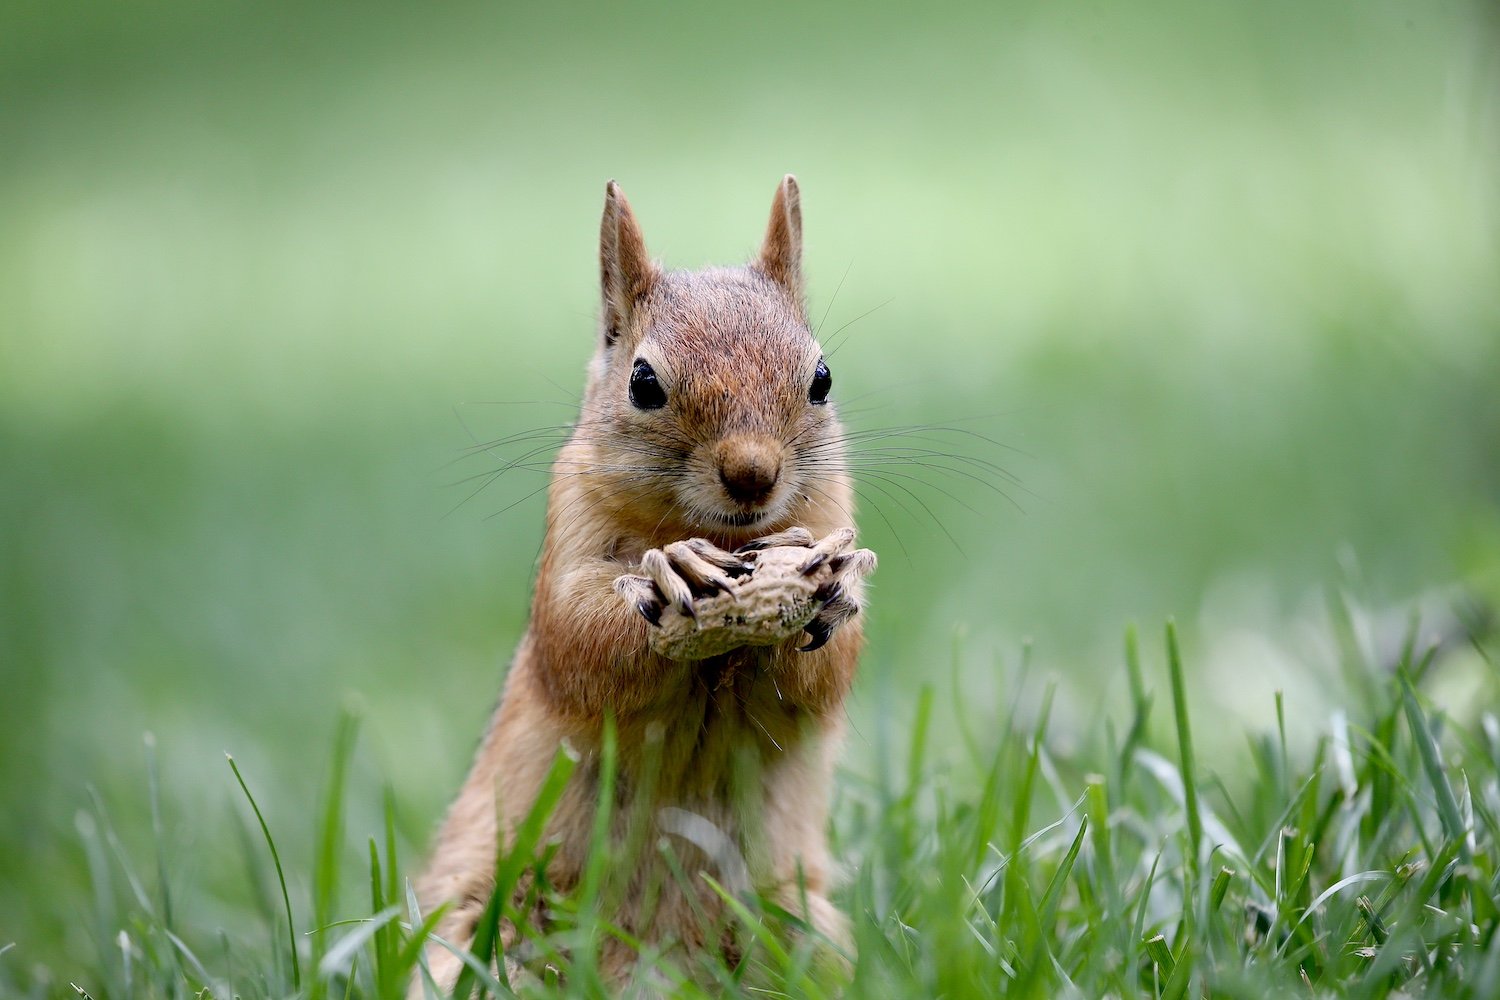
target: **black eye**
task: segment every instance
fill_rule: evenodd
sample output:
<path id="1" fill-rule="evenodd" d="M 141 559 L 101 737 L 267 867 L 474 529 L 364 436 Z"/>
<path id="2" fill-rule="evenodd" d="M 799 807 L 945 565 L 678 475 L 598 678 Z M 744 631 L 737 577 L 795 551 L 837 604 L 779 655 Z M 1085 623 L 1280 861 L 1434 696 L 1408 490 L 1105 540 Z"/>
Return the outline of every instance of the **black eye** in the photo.
<path id="1" fill-rule="evenodd" d="M 629 398 L 634 407 L 645 410 L 661 408 L 666 404 L 666 395 L 651 365 L 643 359 L 637 358 L 634 363 L 629 383 Z"/>
<path id="2" fill-rule="evenodd" d="M 808 394 L 809 401 L 814 404 L 825 404 L 832 385 L 831 373 L 823 358 L 819 358 Z"/>

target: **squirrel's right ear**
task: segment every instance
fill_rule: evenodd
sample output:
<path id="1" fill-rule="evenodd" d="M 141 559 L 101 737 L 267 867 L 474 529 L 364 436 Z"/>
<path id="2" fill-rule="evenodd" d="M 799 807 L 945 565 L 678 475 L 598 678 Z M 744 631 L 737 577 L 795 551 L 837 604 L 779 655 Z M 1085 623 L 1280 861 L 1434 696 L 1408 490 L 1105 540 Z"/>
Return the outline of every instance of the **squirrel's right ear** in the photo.
<path id="1" fill-rule="evenodd" d="M 799 189 L 795 177 L 789 174 L 784 177 L 775 194 L 770 217 L 757 264 L 760 270 L 783 287 L 801 307 L 803 297 L 802 260 L 802 220 Z"/>
<path id="2" fill-rule="evenodd" d="M 648 292 L 659 272 L 648 255 L 642 234 L 624 194 L 614 180 L 607 183 L 600 237 L 601 288 L 603 311 L 603 332 L 606 345 L 614 344 L 624 329 L 635 304 Z"/>

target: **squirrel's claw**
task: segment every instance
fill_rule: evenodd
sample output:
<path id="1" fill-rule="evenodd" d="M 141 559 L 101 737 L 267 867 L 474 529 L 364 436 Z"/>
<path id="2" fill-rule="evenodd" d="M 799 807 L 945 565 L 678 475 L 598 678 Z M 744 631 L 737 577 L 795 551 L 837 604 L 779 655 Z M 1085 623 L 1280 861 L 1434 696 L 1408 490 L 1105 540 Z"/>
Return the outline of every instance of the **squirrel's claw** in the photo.
<path id="1" fill-rule="evenodd" d="M 844 580 L 859 580 L 874 571 L 877 561 L 873 552 L 867 549 L 850 549 L 855 537 L 852 529 L 845 528 L 832 533 L 813 546 L 813 551 L 798 569 L 805 575 L 812 574 L 825 565 L 833 575 L 816 590 L 813 597 L 823 604 L 805 629 L 810 637 L 808 644 L 799 648 L 801 652 L 812 652 L 825 645 L 837 629 L 859 614 L 860 606 L 844 585 Z"/>
<path id="2" fill-rule="evenodd" d="M 634 607 L 650 625 L 659 627 L 664 607 L 664 603 L 656 586 L 650 578 L 632 575 L 623 575 L 616 578 L 613 584 L 614 589 L 626 603 Z"/>
<path id="3" fill-rule="evenodd" d="M 809 530 L 801 527 L 793 527 L 780 532 L 755 539 L 740 546 L 734 550 L 736 554 L 752 553 L 768 548 L 783 546 L 812 547 L 815 539 Z"/>
<path id="4" fill-rule="evenodd" d="M 616 578 L 614 586 L 625 602 L 654 626 L 648 635 L 652 650 L 671 659 L 702 659 L 742 645 L 770 645 L 785 642 L 805 630 L 809 636 L 802 652 L 813 652 L 827 644 L 838 630 L 861 612 L 862 580 L 877 566 L 874 552 L 854 548 L 854 531 L 844 527 L 815 542 L 807 529 L 795 528 L 754 542 L 732 554 L 701 538 L 675 542 L 643 553 L 637 572 Z"/>
<path id="5" fill-rule="evenodd" d="M 809 653 L 821 648 L 829 641 L 833 630 L 831 626 L 819 616 L 807 624 L 804 629 L 811 638 L 807 644 L 798 648 L 798 652 Z"/>
<path id="6" fill-rule="evenodd" d="M 691 591 L 697 596 L 709 596 L 732 589 L 730 578 L 734 571 L 748 572 L 750 568 L 738 558 L 715 548 L 705 541 L 696 539 L 691 541 L 670 543 L 663 550 L 673 571 L 686 582 Z"/>
<path id="7" fill-rule="evenodd" d="M 665 552 L 659 549 L 651 549 L 644 554 L 641 561 L 642 571 L 651 579 L 667 602 L 675 606 L 686 616 L 695 618 L 692 592 L 687 581 L 676 571 Z"/>
<path id="8" fill-rule="evenodd" d="M 703 538 L 694 538 L 681 543 L 696 556 L 722 571 L 730 578 L 737 578 L 752 573 L 754 568 L 752 563 L 731 552 L 724 551 Z"/>
<path id="9" fill-rule="evenodd" d="M 812 652 L 826 645 L 836 630 L 858 614 L 861 608 L 844 590 L 837 580 L 831 581 L 818 591 L 817 596 L 825 602 L 818 613 L 804 628 L 810 637 L 808 644 L 799 648 L 799 652 Z"/>
<path id="10" fill-rule="evenodd" d="M 814 572 L 824 563 L 843 554 L 853 543 L 855 536 L 854 529 L 846 527 L 836 530 L 812 546 L 811 553 L 799 568 L 801 573 L 808 575 Z"/>
<path id="11" fill-rule="evenodd" d="M 621 594 L 637 602 L 642 614 L 654 625 L 659 625 L 661 612 L 665 605 L 675 606 L 684 616 L 697 620 L 694 598 L 704 598 L 731 590 L 733 578 L 748 574 L 753 568 L 745 560 L 719 549 L 702 538 L 668 544 L 664 548 L 648 550 L 641 558 L 641 576 L 619 578 L 639 580 L 648 585 L 651 594 Z"/>

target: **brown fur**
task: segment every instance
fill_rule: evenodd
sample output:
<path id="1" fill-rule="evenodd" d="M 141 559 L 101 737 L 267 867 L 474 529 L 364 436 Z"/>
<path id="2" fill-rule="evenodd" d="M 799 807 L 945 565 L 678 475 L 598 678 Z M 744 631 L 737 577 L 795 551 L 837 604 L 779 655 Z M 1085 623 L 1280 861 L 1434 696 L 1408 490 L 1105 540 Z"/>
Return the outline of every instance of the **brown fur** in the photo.
<path id="1" fill-rule="evenodd" d="M 619 801 L 648 800 L 618 811 L 612 837 L 627 839 L 632 815 L 650 828 L 619 880 L 615 925 L 681 959 L 704 947 L 735 956 L 731 939 L 704 940 L 706 924 L 723 916 L 717 897 L 696 874 L 705 871 L 731 887 L 736 877 L 798 913 L 835 942 L 848 943 L 842 918 L 825 899 L 832 871 L 824 830 L 843 699 L 850 688 L 862 639 L 858 617 L 841 626 L 820 650 L 798 653 L 799 636 L 770 647 L 743 647 L 706 661 L 674 662 L 649 651 L 647 621 L 611 588 L 617 576 L 638 572 L 643 553 L 684 538 L 701 537 L 724 549 L 797 525 L 820 537 L 853 522 L 850 490 L 834 407 L 810 405 L 807 388 L 821 351 L 807 325 L 802 301 L 800 198 L 790 176 L 778 187 L 760 258 L 747 267 L 666 273 L 650 261 L 630 206 L 611 181 L 601 227 L 602 329 L 576 431 L 556 460 L 530 624 L 515 655 L 503 696 L 462 789 L 446 818 L 418 893 L 425 908 L 451 903 L 437 934 L 465 948 L 493 885 L 496 851 L 527 813 L 559 745 L 571 746 L 581 761 L 547 832 L 559 846 L 547 875 L 554 886 L 574 884 L 590 848 L 605 715 L 617 721 Z M 668 407 L 642 412 L 628 402 L 629 377 L 636 357 L 651 363 L 669 397 Z M 636 954 L 616 941 L 602 944 L 601 968 L 612 987 L 625 989 L 635 974 Z M 699 821 L 706 821 L 733 845 L 734 865 L 683 831 Z M 748 475 L 769 489 L 752 503 L 733 498 L 720 476 Z M 430 945 L 428 957 L 439 984 L 450 988 L 459 966 L 446 950 Z M 664 836 L 694 882 L 685 886 L 669 876 L 654 846 Z M 733 523 L 759 511 L 763 519 L 745 528 Z M 856 607 L 862 599 L 855 580 L 847 596 Z"/>

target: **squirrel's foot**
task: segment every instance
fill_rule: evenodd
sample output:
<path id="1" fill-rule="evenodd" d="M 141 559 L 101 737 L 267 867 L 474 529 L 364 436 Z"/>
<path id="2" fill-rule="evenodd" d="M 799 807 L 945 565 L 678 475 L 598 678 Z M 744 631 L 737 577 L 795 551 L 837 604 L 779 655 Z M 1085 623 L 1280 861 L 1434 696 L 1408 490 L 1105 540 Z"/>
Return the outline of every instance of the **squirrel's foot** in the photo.
<path id="1" fill-rule="evenodd" d="M 807 529 L 800 527 L 793 527 L 780 532 L 760 537 L 738 547 L 734 552 L 741 555 L 775 547 L 791 546 L 810 547 L 814 545 L 815 538 Z"/>
<path id="2" fill-rule="evenodd" d="M 653 626 L 660 626 L 663 611 L 670 607 L 682 616 L 696 620 L 695 600 L 731 590 L 733 579 L 751 574 L 753 565 L 734 554 L 720 549 L 703 539 L 692 539 L 670 544 L 661 549 L 648 550 L 641 559 L 641 575 L 622 575 L 614 580 L 614 589 Z"/>
<path id="3" fill-rule="evenodd" d="M 617 577 L 613 588 L 652 625 L 647 637 L 653 650 L 672 659 L 704 659 L 740 646 L 775 644 L 806 630 L 811 638 L 804 651 L 816 650 L 827 642 L 836 629 L 860 611 L 847 586 L 875 569 L 875 555 L 867 549 L 853 549 L 854 531 L 845 527 L 816 542 L 806 529 L 796 528 L 749 543 L 731 554 L 699 538 L 648 551 L 641 560 L 640 573 Z"/>
<path id="4" fill-rule="evenodd" d="M 853 549 L 854 531 L 848 527 L 834 532 L 809 547 L 811 551 L 799 569 L 804 575 L 821 574 L 827 575 L 814 592 L 814 597 L 820 604 L 816 614 L 804 627 L 810 638 L 807 644 L 798 649 L 802 652 L 811 652 L 824 646 L 839 628 L 859 614 L 861 607 L 849 591 L 854 583 L 861 580 L 876 568 L 876 556 L 869 549 Z"/>

